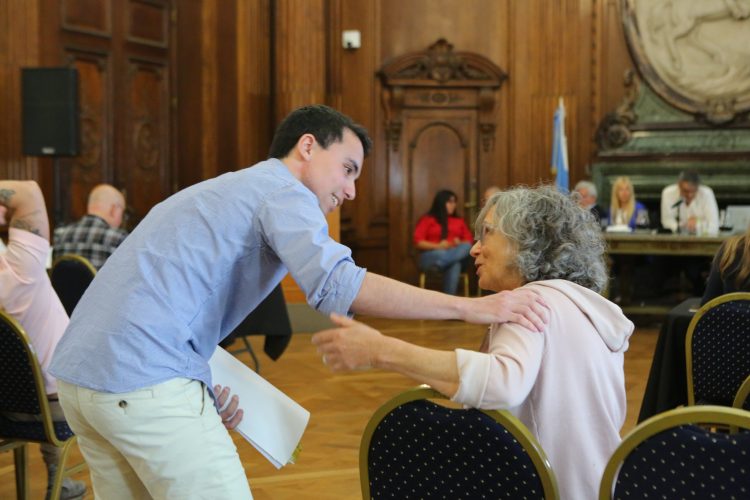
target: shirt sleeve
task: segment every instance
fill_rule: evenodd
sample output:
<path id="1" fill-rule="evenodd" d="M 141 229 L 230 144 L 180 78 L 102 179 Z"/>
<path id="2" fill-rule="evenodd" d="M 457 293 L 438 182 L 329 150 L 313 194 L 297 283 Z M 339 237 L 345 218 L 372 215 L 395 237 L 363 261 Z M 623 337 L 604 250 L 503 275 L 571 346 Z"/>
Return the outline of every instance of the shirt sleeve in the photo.
<path id="1" fill-rule="evenodd" d="M 705 195 L 704 204 L 704 216 L 707 223 L 707 232 L 711 235 L 717 235 L 719 232 L 719 214 L 717 202 L 713 190 L 707 186 L 703 186 Z"/>
<path id="2" fill-rule="evenodd" d="M 351 305 L 359 291 L 365 276 L 366 269 L 356 266 L 352 258 L 350 249 L 329 237 L 327 223 L 312 192 L 302 192 L 300 188 L 292 187 L 267 198 L 261 205 L 257 216 L 263 239 L 280 259 L 305 294 L 308 304 L 323 313 L 349 314 Z"/>
<path id="3" fill-rule="evenodd" d="M 456 349 L 459 378 L 459 387 L 452 400 L 475 408 L 492 409 L 506 409 L 518 406 L 527 398 L 538 376 L 544 348 L 544 334 L 530 331 L 518 325 L 508 323 L 499 325 L 494 325 L 489 334 L 488 353 Z"/>
<path id="4" fill-rule="evenodd" d="M 49 242 L 46 239 L 27 231 L 15 228 L 9 228 L 9 241 L 7 248 L 6 258 L 11 266 L 21 279 L 30 280 L 38 279 L 41 274 L 45 272 L 48 254 L 50 250 Z"/>
<path id="5" fill-rule="evenodd" d="M 419 219 L 417 223 L 414 231 L 413 242 L 416 245 L 421 242 L 427 240 L 427 234 L 430 223 L 431 218 L 424 216 Z"/>
<path id="6" fill-rule="evenodd" d="M 466 223 L 463 219 L 459 219 L 459 225 L 461 234 L 459 236 L 462 241 L 469 242 L 473 242 L 474 238 Z"/>

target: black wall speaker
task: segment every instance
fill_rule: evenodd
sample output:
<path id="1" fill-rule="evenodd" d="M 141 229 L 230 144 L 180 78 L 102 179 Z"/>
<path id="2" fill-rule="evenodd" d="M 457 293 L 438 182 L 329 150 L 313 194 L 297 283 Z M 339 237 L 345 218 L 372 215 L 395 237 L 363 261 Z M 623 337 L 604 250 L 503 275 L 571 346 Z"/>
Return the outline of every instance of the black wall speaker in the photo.
<path id="1" fill-rule="evenodd" d="M 77 68 L 22 68 L 22 92 L 23 154 L 31 156 L 77 156 L 79 151 L 78 80 Z"/>

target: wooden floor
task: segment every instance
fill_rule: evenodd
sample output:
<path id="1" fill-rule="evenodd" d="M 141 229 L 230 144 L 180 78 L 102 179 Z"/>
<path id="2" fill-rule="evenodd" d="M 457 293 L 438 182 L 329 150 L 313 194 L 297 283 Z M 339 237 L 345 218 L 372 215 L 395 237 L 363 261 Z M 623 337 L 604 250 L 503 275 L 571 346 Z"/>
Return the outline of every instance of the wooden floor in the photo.
<path id="1" fill-rule="evenodd" d="M 296 334 L 280 361 L 273 362 L 262 353 L 262 337 L 252 337 L 251 341 L 261 360 L 261 374 L 312 413 L 310 422 L 302 441 L 302 449 L 297 463 L 277 470 L 237 434 L 233 432 L 255 499 L 360 499 L 358 464 L 359 439 L 368 419 L 380 404 L 392 396 L 415 385 L 411 380 L 396 374 L 374 371 L 343 375 L 332 375 L 321 363 L 310 341 L 310 334 Z M 409 322 L 377 319 L 364 320 L 386 333 L 421 345 L 444 349 L 459 347 L 477 348 L 484 332 L 484 327 L 456 322 L 413 321 Z M 658 333 L 658 325 L 638 328 L 632 338 L 625 362 L 628 414 L 623 434 L 635 425 Z M 29 452 L 30 480 L 32 487 L 32 499 L 43 498 L 46 485 L 45 471 L 36 445 Z M 0 458 L 0 499 L 15 498 L 12 453 L 1 453 Z M 249 355 L 243 353 L 239 358 L 249 364 Z M 87 474 L 82 473 L 78 478 L 90 483 Z M 245 411 L 252 411 L 252 406 L 246 406 Z M 90 491 L 85 498 L 94 498 Z"/>

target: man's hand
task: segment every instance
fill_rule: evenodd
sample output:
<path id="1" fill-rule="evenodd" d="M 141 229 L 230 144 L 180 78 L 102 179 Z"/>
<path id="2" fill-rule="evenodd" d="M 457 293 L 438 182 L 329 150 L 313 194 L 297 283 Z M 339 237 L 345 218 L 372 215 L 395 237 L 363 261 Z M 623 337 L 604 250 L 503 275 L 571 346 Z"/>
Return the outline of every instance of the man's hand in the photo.
<path id="1" fill-rule="evenodd" d="M 526 289 L 517 289 L 512 291 L 504 291 L 484 297 L 472 299 L 466 299 L 469 305 L 466 310 L 463 319 L 468 322 L 477 323 L 498 323 L 513 322 L 533 331 L 543 332 L 549 319 L 549 310 L 542 298 L 534 291 Z"/>
<path id="2" fill-rule="evenodd" d="M 686 224 L 686 228 L 689 233 L 693 233 L 697 232 L 697 230 L 698 220 L 696 216 L 693 216 L 689 217 Z"/>
<path id="3" fill-rule="evenodd" d="M 317 332 L 312 338 L 312 343 L 317 346 L 317 352 L 322 355 L 323 364 L 328 366 L 332 371 L 365 370 L 374 367 L 374 357 L 378 348 L 378 344 L 383 338 L 382 334 L 376 330 L 364 324 L 334 313 L 330 315 L 331 321 L 340 327 Z"/>
<path id="4" fill-rule="evenodd" d="M 243 415 L 243 410 L 238 408 L 239 404 L 239 400 L 238 396 L 234 395 L 229 399 L 231 393 L 230 388 L 226 387 L 223 388 L 219 385 L 214 385 L 214 393 L 216 396 L 217 407 L 220 408 L 219 414 L 225 427 L 229 430 L 233 429 L 241 422 Z M 228 398 L 230 403 L 227 403 Z"/>

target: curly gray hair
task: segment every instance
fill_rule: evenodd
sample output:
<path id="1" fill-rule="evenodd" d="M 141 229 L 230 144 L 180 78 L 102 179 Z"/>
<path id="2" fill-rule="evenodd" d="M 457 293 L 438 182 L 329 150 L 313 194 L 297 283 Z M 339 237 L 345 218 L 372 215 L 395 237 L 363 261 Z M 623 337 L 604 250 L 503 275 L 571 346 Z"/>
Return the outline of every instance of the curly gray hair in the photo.
<path id="1" fill-rule="evenodd" d="M 526 282 L 555 279 L 565 279 L 597 292 L 603 291 L 607 281 L 607 274 L 604 258 L 605 244 L 599 225 L 590 211 L 579 207 L 573 198 L 559 192 L 552 186 L 543 185 L 535 188 L 519 187 L 496 193 L 488 201 L 478 216 L 475 227 L 481 228 L 488 213 L 493 210 L 494 215 L 492 229 L 499 231 L 513 244 L 517 253 L 515 261 L 518 270 Z"/>

